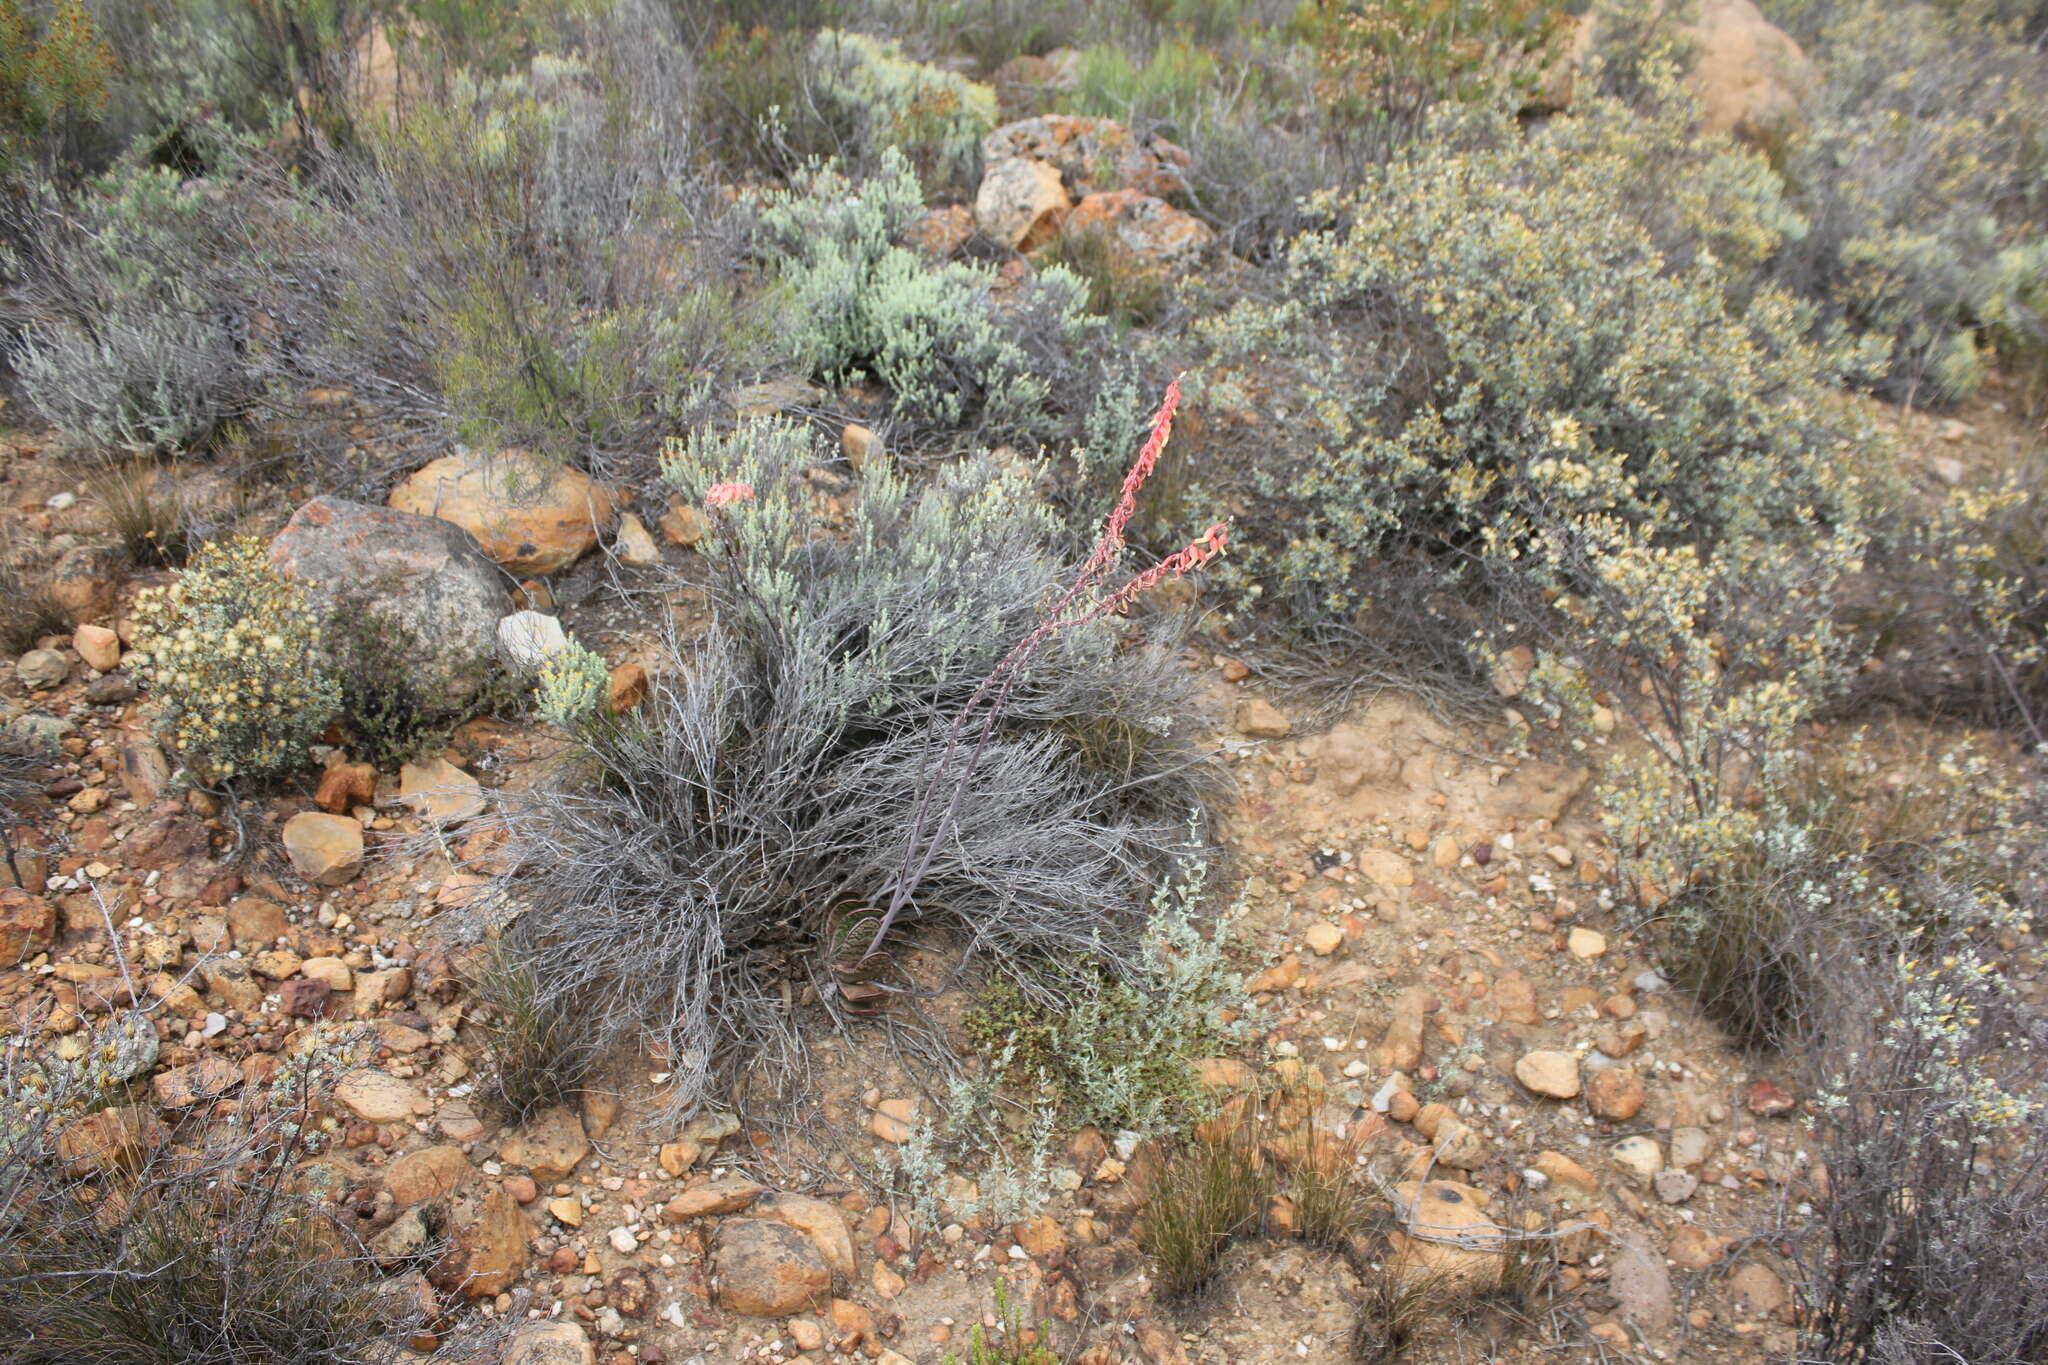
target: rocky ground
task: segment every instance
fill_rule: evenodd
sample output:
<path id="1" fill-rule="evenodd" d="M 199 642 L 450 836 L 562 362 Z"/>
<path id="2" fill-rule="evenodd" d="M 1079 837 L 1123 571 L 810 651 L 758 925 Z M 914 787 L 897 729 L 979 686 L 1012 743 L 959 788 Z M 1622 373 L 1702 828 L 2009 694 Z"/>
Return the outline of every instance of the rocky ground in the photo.
<path id="1" fill-rule="evenodd" d="M 622 1058 L 618 1085 L 508 1131 L 481 1113 L 471 1091 L 481 1060 L 457 954 L 437 945 L 436 923 L 472 893 L 492 855 L 463 825 L 544 758 L 546 735 L 485 720 L 463 727 L 443 758 L 380 774 L 332 753 L 323 781 L 236 809 L 174 785 L 121 664 L 121 602 L 96 622 L 44 640 L 0 680 L 11 725 L 54 737 L 63 756 L 14 835 L 13 886 L 0 894 L 0 1001 L 10 1019 L 75 1055 L 130 1013 L 133 1105 L 173 1117 L 270 1078 L 318 1024 L 349 1050 L 310 1177 L 385 1265 L 448 1308 L 534 1318 L 507 1361 L 944 1361 L 994 1317 L 997 1284 L 1083 1362 L 1347 1361 L 1359 1270 L 1346 1258 L 1279 1237 L 1244 1240 L 1214 1296 L 1190 1313 L 1159 1305 L 1132 1237 L 1159 1154 L 1115 1134 L 1074 1134 L 1050 1203 L 1019 1223 L 919 1225 L 865 1176 L 931 1115 L 878 1035 L 825 1041 L 803 1135 L 707 1113 L 674 1130 L 653 1124 L 647 1061 Z M 1612 862 L 1583 797 L 1594 764 L 1630 760 L 1598 744 L 1574 766 L 1530 756 L 1522 727 L 1451 727 L 1407 699 L 1385 695 L 1320 733 L 1299 733 L 1234 658 L 1190 655 L 1212 677 L 1241 796 L 1227 823 L 1266 1029 L 1254 1054 L 1212 1065 L 1216 1084 L 1324 1084 L 1321 1120 L 1362 1138 L 1375 1170 L 1428 1181 L 1420 1195 L 1489 1230 L 1493 1219 L 1557 1245 L 1562 1305 L 1542 1314 L 1451 1323 L 1411 1359 L 1747 1358 L 1789 1349 L 1787 1269 L 1770 1234 L 1799 1193 L 1802 1096 L 1726 1047 L 1618 926 L 1606 890 Z M 16 467 L 11 502 L 36 535 L 65 535 L 73 504 Z M 424 1271 L 412 1258 L 439 1235 L 452 1249 Z"/>

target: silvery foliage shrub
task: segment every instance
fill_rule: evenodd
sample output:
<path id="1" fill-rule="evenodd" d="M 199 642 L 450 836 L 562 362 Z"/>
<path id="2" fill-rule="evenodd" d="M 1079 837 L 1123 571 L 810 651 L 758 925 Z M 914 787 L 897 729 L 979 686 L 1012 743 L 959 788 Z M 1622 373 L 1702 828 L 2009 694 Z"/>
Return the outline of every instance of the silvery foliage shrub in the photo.
<path id="1" fill-rule="evenodd" d="M 878 459 L 843 500 L 828 502 L 804 472 L 815 456 L 802 426 L 751 420 L 730 431 L 699 430 L 667 452 L 664 473 L 681 496 L 700 501 L 717 485 L 743 485 L 751 495 L 720 489 L 704 562 L 718 619 L 706 637 L 659 668 L 645 703 L 613 724 L 582 729 L 581 756 L 559 785 L 510 803 L 500 818 L 525 870 L 500 884 L 508 945 L 532 970 L 539 1007 L 560 1011 L 591 1048 L 650 1035 L 683 1108 L 735 1074 L 773 1085 L 795 1042 L 793 1000 L 806 983 L 836 1001 L 824 957 L 845 949 L 833 927 L 883 893 L 903 860 L 914 809 L 943 752 L 949 722 L 1071 571 L 1052 552 L 1055 524 L 1022 478 L 972 458 L 921 487 Z M 1171 650 L 1174 622 L 1146 631 L 1112 620 L 1059 634 L 1025 672 L 897 936 L 921 936 L 939 925 L 1050 1004 L 1092 986 L 1100 969 L 1127 981 L 1144 977 L 1146 906 L 1154 884 L 1190 856 L 1189 815 L 1206 810 L 1216 773 L 1189 733 L 1195 700 Z"/>
<path id="2" fill-rule="evenodd" d="M 1490 117 L 1441 116 L 1406 155 L 1318 205 L 1337 225 L 1296 239 L 1281 264 L 1276 299 L 1248 301 L 1202 326 L 1216 359 L 1211 406 L 1249 414 L 1273 384 L 1313 397 L 1261 426 L 1260 459 L 1234 474 L 1267 513 L 1247 524 L 1284 530 L 1241 551 L 1225 572 L 1310 631 L 1370 619 L 1375 597 L 1421 601 L 1457 583 L 1560 589 L 1587 536 L 1707 546 L 1737 535 L 1774 536 L 1833 521 L 1844 501 L 1830 468 L 1848 443 L 1827 384 L 1861 357 L 1814 342 L 1811 310 L 1756 282 L 1753 271 L 1795 226 L 1765 162 L 1731 144 L 1694 140 L 1692 108 L 1673 93 L 1646 113 L 1600 98 L 1529 133 Z M 1469 629 L 1454 613 L 1426 605 L 1406 633 Z"/>
<path id="3" fill-rule="evenodd" d="M 1051 268 L 998 294 L 996 270 L 983 262 L 936 261 L 899 241 L 924 210 L 923 192 L 908 160 L 892 147 L 874 176 L 855 182 L 833 166 L 814 164 L 795 176 L 789 188 L 768 193 L 756 205 L 757 246 L 784 285 L 801 355 L 819 373 L 837 379 L 865 373 L 889 387 L 896 416 L 917 429 L 998 431 L 1006 439 L 1048 435 L 1089 367 L 1103 324 L 1086 313 L 1087 285 L 1065 268 Z"/>
<path id="4" fill-rule="evenodd" d="M 43 417 L 90 453 L 108 456 L 174 451 L 202 443 L 253 412 L 262 391 L 260 352 L 279 341 L 259 331 L 261 258 L 288 249 L 297 232 L 293 206 L 272 196 L 256 159 L 224 133 L 212 129 L 218 175 L 193 181 L 168 168 L 123 161 L 70 197 L 42 187 L 8 206 L 19 248 L 5 313 L 21 334 L 16 370 L 27 400 Z"/>
<path id="5" fill-rule="evenodd" d="M 2048 68 L 2037 43 L 2018 41 L 2003 27 L 1928 4 L 1863 2 L 1833 5 L 1813 44 L 1821 83 L 1805 128 L 1788 133 L 1777 158 L 1809 229 L 1788 244 L 1775 269 L 1789 285 L 1822 301 L 1826 315 L 1890 340 L 1892 353 L 1879 388 L 1890 397 L 1925 403 L 1965 397 L 1983 382 L 1993 347 L 2034 387 L 2048 385 Z"/>
<path id="6" fill-rule="evenodd" d="M 853 127 L 862 150 L 875 154 L 888 147 L 900 150 L 931 180 L 967 179 L 978 166 L 980 140 L 998 121 L 994 89 L 958 74 L 910 59 L 893 40 L 826 28 L 814 35 L 807 53 L 818 99 L 840 120 Z"/>

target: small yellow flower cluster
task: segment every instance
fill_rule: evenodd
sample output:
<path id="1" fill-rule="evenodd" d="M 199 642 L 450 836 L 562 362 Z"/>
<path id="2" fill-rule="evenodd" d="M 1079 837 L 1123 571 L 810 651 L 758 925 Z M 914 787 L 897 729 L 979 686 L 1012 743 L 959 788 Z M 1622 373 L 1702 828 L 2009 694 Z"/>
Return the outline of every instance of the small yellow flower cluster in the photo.
<path id="1" fill-rule="evenodd" d="M 160 736 L 190 764 L 215 780 L 285 769 L 304 761 L 305 747 L 333 717 L 339 696 L 319 651 L 319 623 L 302 590 L 274 567 L 260 538 L 244 538 L 205 546 L 175 584 L 141 593 L 135 611 L 140 678 L 154 695 Z"/>
<path id="2" fill-rule="evenodd" d="M 606 700 L 609 670 L 603 658 L 574 640 L 547 658 L 539 666 L 536 693 L 538 710 L 545 719 L 563 729 L 571 729 L 595 713 Z"/>

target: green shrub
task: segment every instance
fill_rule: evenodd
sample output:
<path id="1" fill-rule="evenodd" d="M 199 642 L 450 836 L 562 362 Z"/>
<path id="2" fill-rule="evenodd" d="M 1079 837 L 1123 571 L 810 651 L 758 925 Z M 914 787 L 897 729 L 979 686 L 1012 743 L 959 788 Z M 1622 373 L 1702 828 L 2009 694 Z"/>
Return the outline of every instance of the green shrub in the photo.
<path id="1" fill-rule="evenodd" d="M 82 0 L 59 0 L 38 33 L 34 33 L 19 0 L 0 0 L 0 176 L 10 181 L 30 164 L 53 168 L 78 162 L 82 130 L 105 112 L 115 59 Z"/>
<path id="2" fill-rule="evenodd" d="M 145 590 L 135 605 L 136 646 L 143 659 L 130 662 L 152 693 L 160 734 L 188 763 L 213 780 L 262 775 L 303 765 L 307 746 L 322 732 L 337 709 L 338 689 L 321 655 L 317 618 L 303 591 L 272 566 L 263 541 L 253 537 L 205 546 L 172 586 Z"/>
<path id="3" fill-rule="evenodd" d="M 759 202 L 756 215 L 761 248 L 786 288 L 799 351 L 812 368 L 836 382 L 863 373 L 888 386 L 895 414 L 914 427 L 942 431 L 994 431 L 1013 441 L 1050 435 L 1058 426 L 1060 400 L 1071 406 L 1089 366 L 1100 323 L 1086 314 L 1087 286 L 1064 268 L 1052 267 L 996 298 L 997 272 L 989 264 L 934 261 L 896 239 L 922 212 L 924 195 L 904 155 L 890 148 L 876 176 L 856 183 L 832 167 L 815 165 Z"/>
<path id="4" fill-rule="evenodd" d="M 997 1334 L 993 1340 L 979 1321 L 971 1327 L 967 1354 L 964 1358 L 949 1354 L 945 1357 L 946 1365 L 1062 1365 L 1061 1357 L 1047 1344 L 1051 1331 L 1049 1323 L 1030 1324 L 1012 1300 L 1012 1291 L 1006 1281 L 998 1281 L 995 1287 Z"/>
<path id="5" fill-rule="evenodd" d="M 1252 1028 L 1243 979 L 1226 962 L 1227 915 L 1206 939 L 1195 925 L 1203 881 L 1198 868 L 1156 893 L 1144 936 L 1142 971 L 1128 981 L 1105 976 L 1066 1009 L 1051 1009 L 1012 978 L 997 978 L 963 1022 L 967 1039 L 1013 1080 L 1029 1083 L 1059 1103 L 1064 1119 L 1076 1125 L 1154 1134 L 1180 1133 L 1212 1108 L 1197 1079 L 1197 1062 L 1217 1055 Z M 1233 1023 L 1222 1022 L 1225 1010 L 1235 1011 Z"/>
<path id="6" fill-rule="evenodd" d="M 998 121 L 994 89 L 943 69 L 909 60 L 895 41 L 829 29 L 814 36 L 808 54 L 819 98 L 855 130 L 861 149 L 872 156 L 890 148 L 902 152 L 930 183 L 965 180 L 978 168 L 980 140 Z"/>

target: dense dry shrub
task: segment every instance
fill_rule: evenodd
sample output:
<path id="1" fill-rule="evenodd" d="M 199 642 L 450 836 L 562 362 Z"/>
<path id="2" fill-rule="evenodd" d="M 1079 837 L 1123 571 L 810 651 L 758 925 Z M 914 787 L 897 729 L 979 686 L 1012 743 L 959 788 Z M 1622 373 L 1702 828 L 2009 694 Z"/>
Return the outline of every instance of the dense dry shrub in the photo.
<path id="1" fill-rule="evenodd" d="M 1879 389 L 1901 401 L 1944 402 L 1969 394 L 1983 382 L 1994 350 L 2037 398 L 2048 393 L 2048 67 L 2037 45 L 1935 4 L 1830 4 L 1814 43 L 1822 85 L 1806 127 L 1789 135 L 1776 154 L 1808 229 L 1788 243 L 1775 269 L 1787 284 L 1823 302 L 1826 316 L 1886 338 L 1893 349 Z"/>
<path id="2" fill-rule="evenodd" d="M 316 1046 L 288 1059 L 276 1082 L 245 1086 L 219 1117 L 206 1108 L 169 1124 L 127 1101 L 110 1074 L 111 1045 L 73 1064 L 38 1054 L 18 1037 L 0 1062 L 0 1357 L 14 1365 L 353 1365 L 384 1359 L 422 1325 L 417 1304 L 381 1286 L 371 1256 L 325 1211 L 300 1174 L 301 1163 L 319 1149 L 319 1130 L 312 1108 L 335 1054 Z"/>
<path id="3" fill-rule="evenodd" d="M 504 941 L 538 983 L 538 1005 L 563 1011 L 593 1047 L 646 1034 L 672 1077 L 672 1102 L 686 1108 L 752 1063 L 774 1085 L 781 1043 L 793 1045 L 790 983 L 839 999 L 824 963 L 855 945 L 905 856 L 914 809 L 937 768 L 953 714 L 1036 617 L 1063 568 L 1047 548 L 1053 525 L 1022 480 L 978 459 L 953 467 L 920 492 L 884 460 L 869 464 L 838 515 L 802 473 L 812 457 L 806 428 L 754 420 L 727 434 L 704 430 L 672 449 L 664 468 L 683 495 L 710 506 L 716 529 L 706 561 L 719 622 L 690 657 L 673 656 L 636 712 L 580 731 L 580 751 L 561 783 L 509 804 L 501 819 L 522 872 L 498 887 L 511 921 Z M 1185 728 L 1192 709 L 1186 676 L 1158 637 L 1108 621 L 1058 635 L 1016 684 L 946 840 L 920 881 L 905 927 L 951 926 L 965 946 L 1051 1005 L 1094 989 L 1096 969 L 1136 982 L 1146 973 L 1140 938 L 1153 885 L 1189 853 L 1189 818 L 1204 809 L 1214 773 Z"/>
<path id="4" fill-rule="evenodd" d="M 458 74 L 442 99 L 413 105 L 366 135 L 366 153 L 329 159 L 322 189 L 338 203 L 324 221 L 322 252 L 304 268 L 300 295 L 319 331 L 303 365 L 309 381 L 349 390 L 389 435 L 483 447 L 521 446 L 592 468 L 608 468 L 651 452 L 660 430 L 692 421 L 720 386 L 759 368 L 773 351 L 768 319 L 743 298 L 724 236 L 722 202 L 696 165 L 688 58 L 666 19 L 630 0 L 589 19 L 562 56 L 539 56 L 521 73 L 489 81 Z"/>
<path id="5" fill-rule="evenodd" d="M 890 148 L 875 176 L 855 182 L 831 166 L 813 165 L 756 205 L 757 246 L 787 291 L 798 353 L 817 372 L 836 381 L 864 374 L 888 387 L 896 415 L 911 428 L 932 432 L 980 432 L 992 440 L 1022 441 L 1049 436 L 1088 399 L 1100 322 L 1086 313 L 1087 286 L 1070 271 L 1056 265 L 997 294 L 998 273 L 985 262 L 936 261 L 898 240 L 923 211 L 923 191 L 907 159 Z"/>
<path id="6" fill-rule="evenodd" d="M 317 616 L 303 590 L 273 567 L 263 540 L 252 537 L 206 546 L 171 586 L 144 590 L 134 608 L 136 654 L 128 662 L 151 689 L 161 736 L 194 770 L 213 780 L 267 774 L 304 764 L 307 745 L 323 731 L 337 709 L 338 689 L 322 653 Z"/>
<path id="7" fill-rule="evenodd" d="M 1811 316 L 1787 296 L 1754 287 L 1727 262 L 1760 261 L 1778 240 L 1780 210 L 1764 163 L 1729 146 L 1693 142 L 1689 110 L 1674 100 L 1652 117 L 1601 99 L 1528 135 L 1496 120 L 1446 119 L 1406 157 L 1370 175 L 1361 189 L 1321 201 L 1340 225 L 1300 237 L 1286 252 L 1278 299 L 1247 301 L 1201 327 L 1224 368 L 1208 391 L 1215 405 L 1248 413 L 1275 387 L 1320 397 L 1263 429 L 1260 460 L 1232 473 L 1257 508 L 1250 547 L 1225 573 L 1308 636 L 1353 622 L 1371 629 L 1375 602 L 1404 603 L 1413 614 L 1384 624 L 1377 652 L 1415 658 L 1471 636 L 1473 621 L 1443 594 L 1462 585 L 1573 589 L 1567 566 L 1584 537 L 1634 540 L 1648 556 L 1717 544 L 1737 534 L 1765 539 L 1843 516 L 1847 498 L 1830 469 L 1853 437 L 1826 383 L 1856 357 L 1810 343 Z"/>
<path id="8" fill-rule="evenodd" d="M 18 0 L 0 0 L 0 184 L 12 191 L 15 177 L 33 166 L 53 173 L 81 162 L 86 131 L 106 109 L 116 62 L 83 0 L 59 0 L 45 21 L 33 23 Z"/>
<path id="9" fill-rule="evenodd" d="M 2048 1094 L 2048 1026 L 2037 1008 L 2021 1004 L 1993 961 L 1994 946 L 1967 931 L 1933 929 L 1901 946 L 1881 935 L 1831 959 L 1819 990 L 1808 1062 L 1815 1094 L 1816 1181 L 1810 1193 L 1813 1219 L 1800 1236 L 1808 1280 L 1802 1359 L 1899 1365 L 1939 1359 L 1982 1365 L 2027 1365 L 2048 1343 L 2048 1128 L 2038 1117 Z"/>

